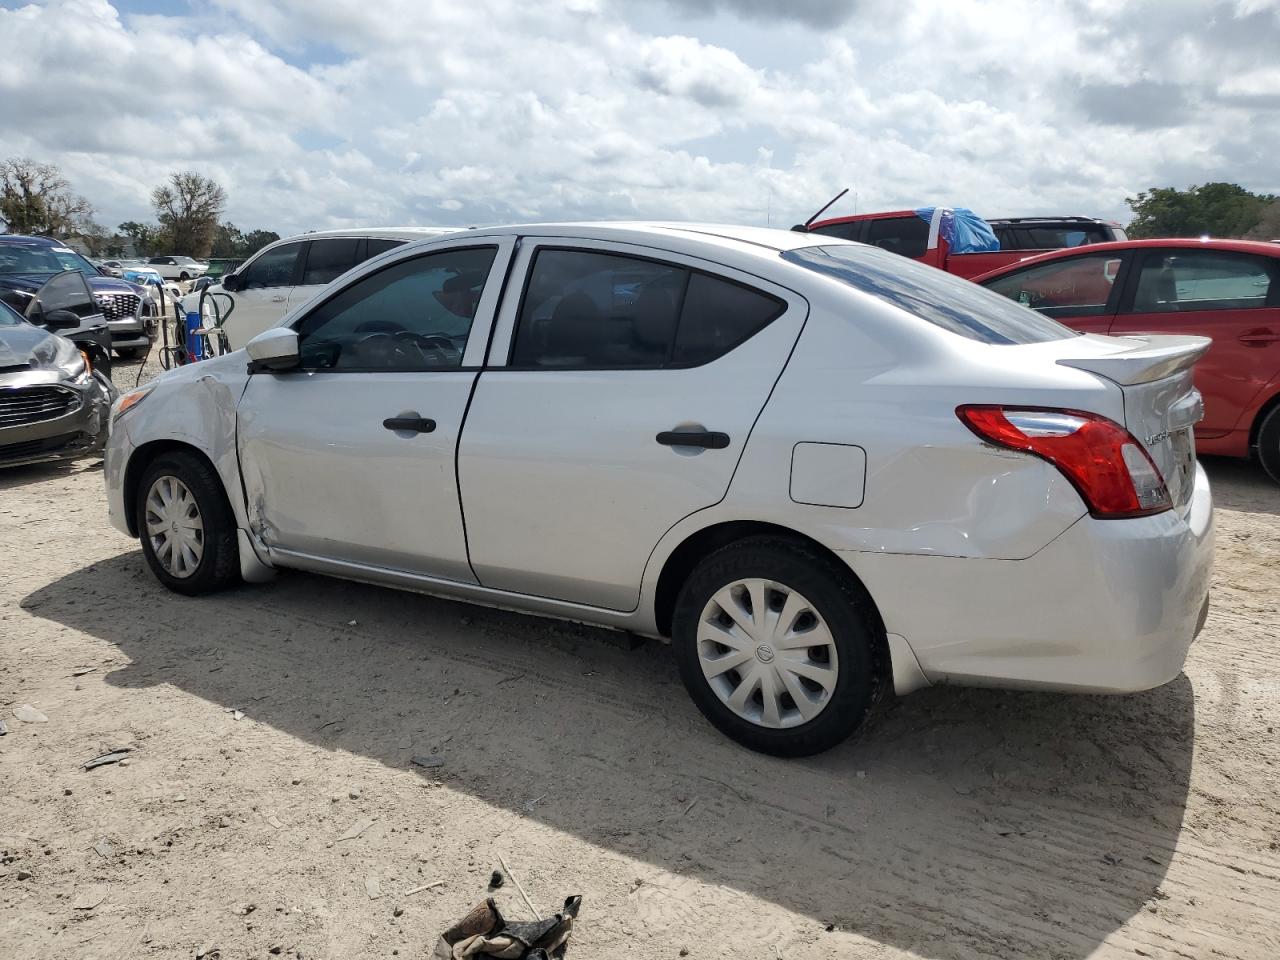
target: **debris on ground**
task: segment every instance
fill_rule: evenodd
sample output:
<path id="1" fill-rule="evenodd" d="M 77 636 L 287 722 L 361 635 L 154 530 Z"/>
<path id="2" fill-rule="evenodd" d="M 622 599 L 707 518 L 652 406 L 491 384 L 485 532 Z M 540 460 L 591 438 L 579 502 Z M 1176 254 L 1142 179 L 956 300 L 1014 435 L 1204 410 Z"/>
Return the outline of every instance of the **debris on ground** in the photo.
<path id="1" fill-rule="evenodd" d="M 490 881 L 489 885 L 490 889 L 499 889 L 505 884 L 505 878 L 503 874 L 500 870 L 494 870 L 491 875 Z"/>
<path id="2" fill-rule="evenodd" d="M 199 948 L 195 954 L 196 960 L 206 960 L 206 958 L 214 958 L 220 956 L 220 952 L 218 946 L 211 942 Z"/>
<path id="3" fill-rule="evenodd" d="M 109 889 L 107 885 L 95 885 L 86 888 L 77 896 L 73 904 L 73 909 L 87 911 L 95 908 L 105 900 Z"/>
<path id="4" fill-rule="evenodd" d="M 132 748 L 130 747 L 118 747 L 108 752 L 95 757 L 82 764 L 82 768 L 87 771 L 95 768 L 101 766 L 118 763 L 126 760 Z"/>
<path id="5" fill-rule="evenodd" d="M 95 671 L 96 667 L 89 667 L 85 668 L 79 668 L 72 671 L 70 675 L 72 677 L 79 677 Z"/>
<path id="6" fill-rule="evenodd" d="M 414 887 L 404 892 L 402 896 L 409 896 L 431 889 L 444 886 L 446 881 L 442 880 L 438 880 L 429 883 Z"/>
<path id="7" fill-rule="evenodd" d="M 581 904 L 581 895 L 567 897 L 560 912 L 550 918 L 533 922 L 508 922 L 491 897 L 473 908 L 469 913 L 440 936 L 432 956 L 438 960 L 466 960 L 470 958 L 496 957 L 505 960 L 543 960 L 562 957 Z"/>
<path id="8" fill-rule="evenodd" d="M 2 719 L 0 719 L 0 737 L 8 734 L 8 728 L 6 722 Z"/>
<path id="9" fill-rule="evenodd" d="M 437 755 L 427 757 L 421 756 L 413 756 L 410 762 L 414 765 L 425 768 L 437 768 L 443 766 L 445 762 L 444 758 Z"/>
<path id="10" fill-rule="evenodd" d="M 110 859 L 114 853 L 113 849 L 106 839 L 103 838 L 93 845 L 93 850 L 101 857 L 105 859 Z"/>
<path id="11" fill-rule="evenodd" d="M 238 721 L 244 718 L 245 713 L 237 708 L 226 708 L 224 712 L 228 713 L 232 716 L 233 720 Z"/>
<path id="12" fill-rule="evenodd" d="M 376 820 L 370 819 L 359 821 L 350 827 L 350 828 L 337 838 L 335 842 L 341 842 L 357 838 L 373 825 Z"/>
<path id="13" fill-rule="evenodd" d="M 374 877 L 367 877 L 364 882 L 365 889 L 368 896 L 371 900 L 380 898 L 383 894 L 381 888 L 380 881 Z"/>
<path id="14" fill-rule="evenodd" d="M 23 703 L 13 708 L 13 714 L 16 718 L 25 722 L 34 723 L 47 723 L 49 718 L 46 715 L 29 704 Z"/>

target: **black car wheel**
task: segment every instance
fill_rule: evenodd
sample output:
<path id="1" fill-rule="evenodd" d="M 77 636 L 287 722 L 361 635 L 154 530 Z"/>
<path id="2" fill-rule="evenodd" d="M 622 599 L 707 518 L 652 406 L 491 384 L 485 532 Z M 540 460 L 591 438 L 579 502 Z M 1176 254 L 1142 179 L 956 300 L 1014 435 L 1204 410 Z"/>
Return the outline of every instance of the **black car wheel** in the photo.
<path id="1" fill-rule="evenodd" d="M 230 585 L 239 575 L 238 548 L 234 518 L 220 480 L 208 462 L 191 453 L 173 452 L 158 457 L 147 469 L 138 488 L 136 507 L 137 528 L 147 562 L 156 577 L 168 588 L 183 594 L 194 595 L 212 592 Z"/>
<path id="2" fill-rule="evenodd" d="M 734 543 L 706 557 L 694 570 L 682 588 L 674 612 L 672 638 L 683 682 L 698 708 L 723 734 L 754 750 L 780 756 L 806 756 L 833 748 L 861 727 L 882 697 L 887 680 L 884 631 L 869 599 L 849 575 L 806 543 L 764 536 Z"/>
<path id="3" fill-rule="evenodd" d="M 1260 425 L 1257 438 L 1257 446 L 1259 458 L 1264 468 L 1273 480 L 1280 484 L 1280 405 L 1269 412 Z"/>

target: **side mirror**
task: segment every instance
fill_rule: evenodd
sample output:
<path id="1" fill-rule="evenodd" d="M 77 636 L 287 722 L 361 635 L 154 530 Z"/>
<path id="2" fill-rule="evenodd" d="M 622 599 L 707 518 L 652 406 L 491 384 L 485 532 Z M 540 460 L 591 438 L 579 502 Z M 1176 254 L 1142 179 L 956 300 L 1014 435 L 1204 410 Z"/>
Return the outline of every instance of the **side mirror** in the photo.
<path id="1" fill-rule="evenodd" d="M 246 351 L 250 360 L 249 373 L 269 371 L 279 372 L 296 368 L 300 362 L 298 337 L 296 331 L 287 327 L 276 327 L 267 330 L 251 339 L 246 345 Z"/>
<path id="2" fill-rule="evenodd" d="M 81 326 L 82 320 L 77 314 L 70 310 L 62 309 L 57 309 L 43 312 L 40 317 L 41 322 L 47 329 L 71 329 Z"/>
<path id="3" fill-rule="evenodd" d="M 221 284 L 224 290 L 230 292 L 234 292 L 241 289 L 240 278 L 237 273 L 232 272 L 227 274 L 221 278 Z"/>

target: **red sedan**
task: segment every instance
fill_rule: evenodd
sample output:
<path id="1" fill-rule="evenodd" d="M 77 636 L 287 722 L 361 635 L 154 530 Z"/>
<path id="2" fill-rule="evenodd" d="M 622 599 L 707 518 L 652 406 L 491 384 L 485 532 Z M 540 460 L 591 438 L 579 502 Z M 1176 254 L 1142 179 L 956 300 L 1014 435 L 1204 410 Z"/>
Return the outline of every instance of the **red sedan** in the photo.
<path id="1" fill-rule="evenodd" d="M 974 281 L 1084 332 L 1108 334 L 1193 334 L 1211 337 L 1213 344 L 1196 368 L 1195 381 L 1205 400 L 1205 417 L 1195 430 L 1198 451 L 1204 453 L 1247 458 L 1254 447 L 1270 476 L 1280 483 L 1280 244 L 1230 240 L 1156 239 L 1105 243 L 1053 252 L 985 273 Z"/>

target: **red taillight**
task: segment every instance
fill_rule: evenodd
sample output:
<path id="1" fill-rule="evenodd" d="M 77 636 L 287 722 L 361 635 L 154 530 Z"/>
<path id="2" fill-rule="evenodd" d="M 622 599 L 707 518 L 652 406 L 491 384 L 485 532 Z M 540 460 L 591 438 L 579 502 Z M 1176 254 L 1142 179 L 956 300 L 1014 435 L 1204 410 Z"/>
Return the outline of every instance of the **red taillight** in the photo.
<path id="1" fill-rule="evenodd" d="M 1137 440 L 1122 426 L 1100 415 L 1075 410 L 1007 407 L 995 405 L 966 405 L 956 408 L 957 416 L 980 438 L 1001 447 L 1030 453 L 1052 463 L 1072 482 L 1095 518 L 1119 518 L 1145 516 L 1170 509 L 1172 505 L 1162 474 Z"/>

